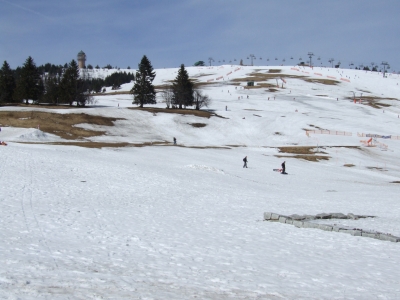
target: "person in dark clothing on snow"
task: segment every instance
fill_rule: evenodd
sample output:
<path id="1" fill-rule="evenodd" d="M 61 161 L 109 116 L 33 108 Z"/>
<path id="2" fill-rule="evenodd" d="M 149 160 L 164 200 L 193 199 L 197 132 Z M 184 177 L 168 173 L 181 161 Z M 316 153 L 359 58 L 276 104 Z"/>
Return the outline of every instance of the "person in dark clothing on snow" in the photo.
<path id="1" fill-rule="evenodd" d="M 244 164 L 243 168 L 247 168 L 247 156 L 245 156 L 245 158 L 243 160 Z"/>
<path id="2" fill-rule="evenodd" d="M 280 173 L 285 174 L 286 174 L 285 169 L 285 161 L 281 164 L 282 168 L 282 172 Z"/>
<path id="3" fill-rule="evenodd" d="M 176 138 L 174 136 L 173 141 L 174 145 L 176 145 Z"/>

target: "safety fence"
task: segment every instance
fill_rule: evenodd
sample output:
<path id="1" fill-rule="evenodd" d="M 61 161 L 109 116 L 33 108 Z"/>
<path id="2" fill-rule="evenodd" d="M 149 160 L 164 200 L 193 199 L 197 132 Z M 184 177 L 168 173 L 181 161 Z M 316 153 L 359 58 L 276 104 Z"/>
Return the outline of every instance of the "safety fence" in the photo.
<path id="1" fill-rule="evenodd" d="M 293 70 L 301 72 L 306 74 L 310 74 L 309 72 L 302 70 L 301 70 L 298 68 L 291 68 L 291 70 Z M 340 78 L 341 81 L 348 82 L 350 83 L 350 80 L 346 78 Z M 338 79 L 334 76 L 325 76 L 330 79 L 336 79 L 334 80 Z M 323 74 L 322 73 L 318 73 L 314 72 L 313 74 L 319 76 L 323 76 Z M 313 69 L 312 66 L 311 69 Z"/>
<path id="2" fill-rule="evenodd" d="M 341 131 L 323 130 L 307 130 L 306 133 L 307 136 L 309 136 L 309 134 L 322 134 L 335 135 L 348 136 L 352 136 L 352 133 L 350 132 Z"/>
<path id="3" fill-rule="evenodd" d="M 359 133 L 358 133 L 357 134 L 359 137 L 363 137 L 378 138 L 389 139 L 396 140 L 400 140 L 400 136 L 386 135 L 371 134 Z"/>

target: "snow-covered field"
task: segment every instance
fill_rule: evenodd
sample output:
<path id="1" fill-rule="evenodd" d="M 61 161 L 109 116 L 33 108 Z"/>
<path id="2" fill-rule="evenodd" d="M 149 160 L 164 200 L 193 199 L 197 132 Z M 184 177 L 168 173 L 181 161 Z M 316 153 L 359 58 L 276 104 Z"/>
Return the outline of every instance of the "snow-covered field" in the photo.
<path id="1" fill-rule="evenodd" d="M 353 221 L 350 225 L 400 236 L 400 217 L 399 192 L 400 170 L 399 162 L 400 140 L 379 138 L 373 142 L 376 147 L 365 147 L 357 133 L 400 136 L 399 76 L 377 74 L 363 71 L 319 68 L 255 67 L 221 66 L 217 67 L 187 68 L 190 75 L 200 81 L 213 83 L 202 87 L 213 101 L 209 108 L 221 117 L 202 118 L 193 116 L 130 110 L 132 99 L 130 95 L 98 96 L 96 105 L 83 111 L 89 114 L 123 118 L 112 127 L 103 128 L 108 134 L 90 139 L 99 142 L 126 142 L 135 143 L 178 140 L 178 145 L 95 149 L 45 144 L 62 141 L 59 137 L 34 129 L 3 127 L 0 136 L 9 145 L 0 148 L 0 299 L 366 299 L 400 299 L 400 244 L 314 229 L 300 229 L 290 225 L 263 221 L 263 212 L 269 211 L 281 214 L 312 214 L 337 212 L 372 215 L 377 217 Z M 245 81 L 235 86 L 233 80 L 247 77 L 253 72 L 270 74 L 268 69 L 279 69 L 286 83 L 270 93 L 267 88 L 244 89 Z M 315 146 L 331 159 L 315 162 L 291 157 L 275 148 L 283 146 Z M 352 94 L 379 97 L 390 107 L 375 108 L 351 101 Z M 159 85 L 176 77 L 177 69 L 159 69 L 154 84 Z M 351 136 L 306 133 L 304 129 L 348 132 Z M 309 82 L 303 79 L 332 79 L 327 76 L 336 77 L 338 85 Z M 287 177 L 271 170 L 281 165 L 286 160 Z M 0 107 L 0 111 L 36 109 L 40 108 Z M 82 111 L 78 109 L 50 111 L 62 114 Z M 84 129 L 99 129 L 99 125 L 81 124 Z M 248 169 L 243 168 L 243 156 L 248 156 Z M 206 127 L 196 128 L 190 123 L 204 123 Z M 133 84 L 125 84 L 121 90 L 129 90 Z M 266 83 L 276 84 L 275 78 Z"/>

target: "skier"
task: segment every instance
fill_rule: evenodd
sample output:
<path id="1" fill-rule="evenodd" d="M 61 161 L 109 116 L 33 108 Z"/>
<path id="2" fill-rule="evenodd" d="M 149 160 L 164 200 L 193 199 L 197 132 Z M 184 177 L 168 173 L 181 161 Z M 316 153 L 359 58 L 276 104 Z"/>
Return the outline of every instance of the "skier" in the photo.
<path id="1" fill-rule="evenodd" d="M 247 157 L 246 155 L 243 159 L 244 164 L 243 167 L 243 168 L 247 168 Z"/>
<path id="2" fill-rule="evenodd" d="M 285 161 L 281 164 L 282 170 L 281 174 L 282 172 L 282 174 L 286 174 L 285 169 Z"/>
<path id="3" fill-rule="evenodd" d="M 174 136 L 173 140 L 175 146 L 176 144 L 176 138 Z"/>

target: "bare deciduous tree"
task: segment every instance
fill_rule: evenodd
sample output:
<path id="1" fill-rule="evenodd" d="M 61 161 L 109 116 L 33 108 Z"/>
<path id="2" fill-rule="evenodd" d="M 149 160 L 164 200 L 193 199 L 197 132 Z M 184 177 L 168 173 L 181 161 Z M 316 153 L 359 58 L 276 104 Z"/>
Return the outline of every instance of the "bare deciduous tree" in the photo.
<path id="1" fill-rule="evenodd" d="M 196 110 L 198 110 L 202 107 L 204 106 L 208 107 L 211 103 L 211 99 L 207 96 L 209 95 L 204 95 L 199 89 L 195 89 L 193 93 L 194 103 L 196 107 Z"/>
<path id="2" fill-rule="evenodd" d="M 167 85 L 166 87 L 161 93 L 162 98 L 166 104 L 166 107 L 169 108 L 170 108 L 174 96 L 173 91 L 172 85 Z"/>

